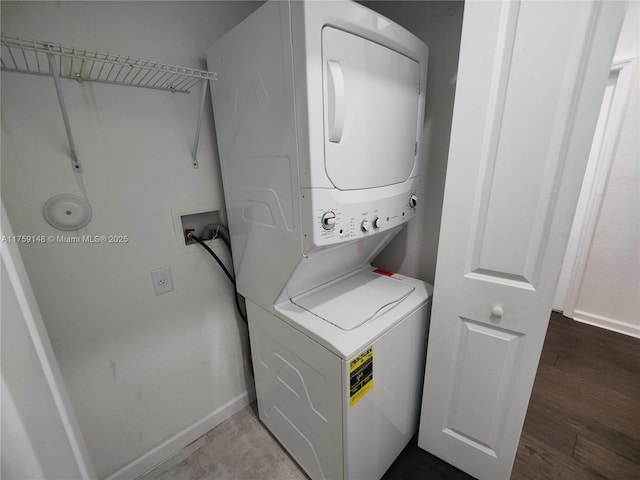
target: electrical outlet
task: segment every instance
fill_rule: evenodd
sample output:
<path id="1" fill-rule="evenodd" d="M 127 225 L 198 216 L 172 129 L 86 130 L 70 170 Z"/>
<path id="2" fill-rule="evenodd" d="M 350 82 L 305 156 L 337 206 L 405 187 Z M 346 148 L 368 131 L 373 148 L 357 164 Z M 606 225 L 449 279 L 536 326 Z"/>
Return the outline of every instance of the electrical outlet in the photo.
<path id="1" fill-rule="evenodd" d="M 158 295 L 172 291 L 173 291 L 173 285 L 170 268 L 168 267 L 165 267 L 151 271 L 151 275 L 154 289 L 156 295 Z"/>

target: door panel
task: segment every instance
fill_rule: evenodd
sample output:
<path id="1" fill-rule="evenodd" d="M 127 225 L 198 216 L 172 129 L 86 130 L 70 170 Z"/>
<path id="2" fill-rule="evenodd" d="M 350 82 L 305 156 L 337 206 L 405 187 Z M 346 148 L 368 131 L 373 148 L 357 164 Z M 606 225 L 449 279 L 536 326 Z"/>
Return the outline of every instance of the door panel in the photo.
<path id="1" fill-rule="evenodd" d="M 625 5 L 617 2 L 471 2 L 466 3 L 435 283 L 434 299 L 426 368 L 419 446 L 478 478 L 496 479 L 509 478 L 545 335 L 553 295 L 598 112 Z"/>
<path id="2" fill-rule="evenodd" d="M 511 390 L 513 374 L 516 369 L 521 350 L 521 334 L 509 331 L 464 318 L 459 318 L 456 341 L 457 347 L 454 354 L 453 373 L 450 385 L 447 429 L 449 434 L 480 449 L 486 449 L 487 453 L 495 455 L 496 445 L 501 438 L 500 412 L 504 410 L 507 400 L 506 396 Z M 476 382 L 480 379 L 487 382 L 479 388 Z M 485 412 L 485 415 L 478 415 L 478 412 Z"/>
<path id="3" fill-rule="evenodd" d="M 338 189 L 347 190 L 378 187 L 403 182 L 412 175 L 415 165 L 416 143 L 418 131 L 418 121 L 420 66 L 417 62 L 388 48 L 355 35 L 330 27 L 323 27 L 322 34 L 325 122 L 325 169 L 331 181 Z"/>
<path id="4" fill-rule="evenodd" d="M 520 283 L 523 288 L 535 289 L 554 205 L 564 157 L 562 146 L 565 137 L 553 132 L 562 132 L 570 122 L 572 95 L 566 95 L 578 81 L 580 56 L 569 48 L 558 48 L 558 35 L 564 32 L 564 15 L 546 15 L 543 8 L 525 3 L 520 6 L 517 2 L 504 7 L 495 46 L 494 76 L 491 80 L 486 118 L 482 126 L 483 133 L 477 190 L 480 199 L 473 216 L 469 272 L 486 275 L 482 280 L 512 280 Z M 569 8 L 577 23 L 585 26 L 590 13 L 587 9 Z M 537 35 L 536 29 L 545 24 L 545 35 Z"/>

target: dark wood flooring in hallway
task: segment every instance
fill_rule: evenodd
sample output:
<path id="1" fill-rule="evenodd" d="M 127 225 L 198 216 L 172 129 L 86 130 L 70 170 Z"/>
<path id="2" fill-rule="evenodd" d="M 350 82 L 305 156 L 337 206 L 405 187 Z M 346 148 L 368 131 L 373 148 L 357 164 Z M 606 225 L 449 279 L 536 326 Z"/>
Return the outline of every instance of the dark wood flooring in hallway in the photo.
<path id="1" fill-rule="evenodd" d="M 553 312 L 550 322 L 511 478 L 515 480 L 627 480 L 640 479 L 640 340 L 574 321 Z M 418 448 L 414 439 L 384 476 L 384 480 L 408 480 L 471 479 L 474 478 Z"/>

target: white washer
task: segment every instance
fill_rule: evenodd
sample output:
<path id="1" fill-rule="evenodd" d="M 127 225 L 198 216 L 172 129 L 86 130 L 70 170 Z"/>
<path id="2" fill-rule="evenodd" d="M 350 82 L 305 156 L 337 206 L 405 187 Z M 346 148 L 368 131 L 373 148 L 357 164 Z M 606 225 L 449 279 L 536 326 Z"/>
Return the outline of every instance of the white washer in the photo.
<path id="1" fill-rule="evenodd" d="M 276 306 L 276 316 L 249 302 L 250 333 L 260 418 L 312 479 L 337 478 L 372 480 L 382 476 L 417 431 L 425 358 L 431 287 L 423 282 L 407 277 L 389 277 L 371 268 L 365 268 L 309 293 Z"/>
<path id="2" fill-rule="evenodd" d="M 352 1 L 269 1 L 209 48 L 207 55 L 208 68 L 219 75 L 211 85 L 217 137 L 238 291 L 246 298 L 260 418 L 313 479 L 371 479 L 380 477 L 417 431 L 431 287 L 418 280 L 374 270 L 369 263 L 416 213 L 419 160 L 421 156 L 428 49 L 419 39 L 387 19 Z"/>

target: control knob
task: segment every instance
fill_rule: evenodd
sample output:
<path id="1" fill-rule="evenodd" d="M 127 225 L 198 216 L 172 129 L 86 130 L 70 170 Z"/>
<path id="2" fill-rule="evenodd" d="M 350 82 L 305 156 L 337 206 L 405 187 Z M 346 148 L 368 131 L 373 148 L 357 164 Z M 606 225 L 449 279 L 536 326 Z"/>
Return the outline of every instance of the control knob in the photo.
<path id="1" fill-rule="evenodd" d="M 370 228 L 370 223 L 368 220 L 364 219 L 361 223 L 361 230 L 364 232 L 368 232 Z"/>
<path id="2" fill-rule="evenodd" d="M 415 194 L 411 194 L 409 200 L 409 205 L 411 208 L 415 208 L 417 205 L 417 195 Z"/>
<path id="3" fill-rule="evenodd" d="M 336 221 L 336 217 L 335 213 L 331 211 L 326 211 L 328 212 L 323 213 L 321 219 L 321 223 L 322 227 L 326 230 L 330 230 L 334 228 Z"/>
<path id="4" fill-rule="evenodd" d="M 375 217 L 372 222 L 372 225 L 374 229 L 376 229 L 380 228 L 380 226 L 381 222 L 379 217 Z"/>

